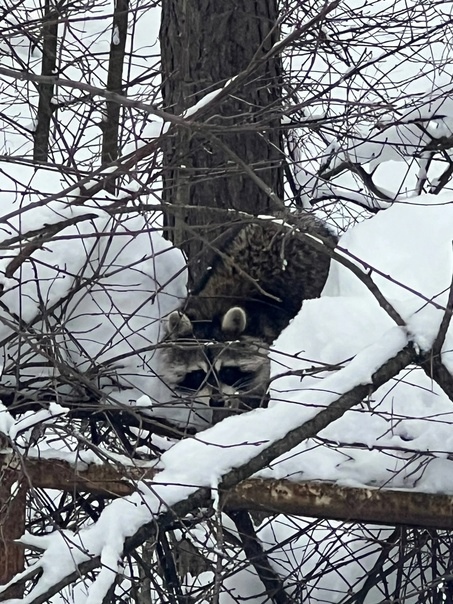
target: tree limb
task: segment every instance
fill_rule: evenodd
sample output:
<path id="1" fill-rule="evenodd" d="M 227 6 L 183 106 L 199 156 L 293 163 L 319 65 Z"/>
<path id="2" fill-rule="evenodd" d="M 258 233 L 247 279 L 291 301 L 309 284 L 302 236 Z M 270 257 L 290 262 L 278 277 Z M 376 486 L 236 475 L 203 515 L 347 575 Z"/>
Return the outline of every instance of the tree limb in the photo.
<path id="1" fill-rule="evenodd" d="M 269 597 L 274 604 L 290 604 L 291 600 L 284 590 L 283 582 L 272 567 L 266 554 L 257 536 L 247 510 L 244 509 L 240 510 L 232 510 L 229 515 L 235 524 L 241 540 L 244 552 L 257 573 L 264 586 Z"/>
<path id="2" fill-rule="evenodd" d="M 271 444 L 245 464 L 226 473 L 220 482 L 219 489 L 222 496 L 235 487 L 241 482 L 268 465 L 275 459 L 281 455 L 288 452 L 305 439 L 313 437 L 320 431 L 339 418 L 347 411 L 397 374 L 416 358 L 413 346 L 408 345 L 386 362 L 373 374 L 370 384 L 358 385 L 342 395 L 314 417 Z M 172 525 L 176 519 L 183 517 L 200 507 L 208 505 L 211 499 L 211 490 L 205 486 L 196 490 L 186 498 L 176 503 L 167 511 L 157 516 L 150 522 L 141 526 L 134 535 L 126 539 L 124 544 L 123 555 L 126 555 L 155 535 L 159 527 L 164 529 Z M 40 604 L 45 602 L 62 588 L 74 580 L 73 572 L 56 585 L 51 587 L 45 594 L 30 600 L 30 604 Z M 79 565 L 77 576 L 79 577 L 100 566 L 100 557 L 95 557 Z M 39 572 L 38 565 L 35 572 Z"/>

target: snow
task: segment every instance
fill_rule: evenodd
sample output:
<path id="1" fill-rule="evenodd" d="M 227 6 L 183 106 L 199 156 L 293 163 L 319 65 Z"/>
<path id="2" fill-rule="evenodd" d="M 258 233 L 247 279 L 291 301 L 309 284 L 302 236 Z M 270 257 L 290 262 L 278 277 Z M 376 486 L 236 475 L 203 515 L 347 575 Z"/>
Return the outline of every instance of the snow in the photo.
<path id="1" fill-rule="evenodd" d="M 135 494 L 109 503 L 96 523 L 85 526 L 76 534 L 66 530 L 41 537 L 23 537 L 44 550 L 39 564 L 44 574 L 23 602 L 30 602 L 91 557 L 99 556 L 104 566 L 89 589 L 87 602 L 101 602 L 120 565 L 124 541 L 154 518 L 201 487 L 214 488 L 230 470 L 246 463 L 294 428 L 307 422 L 356 385 L 368 384 L 377 369 L 413 340 L 423 350 L 430 349 L 443 315 L 453 268 L 451 242 L 453 207 L 448 193 L 438 196 L 424 195 L 397 204 L 349 230 L 340 240 L 339 249 L 345 257 L 360 258 L 356 265 L 370 274 L 386 298 L 407 322 L 408 329 L 396 325 L 358 278 L 338 262 L 334 262 L 322 298 L 305 302 L 302 310 L 273 346 L 272 400 L 269 407 L 231 418 L 169 447 L 159 459 L 159 472 L 151 484 L 140 483 Z M 161 335 L 159 318 L 173 308 L 184 293 L 183 261 L 144 217 L 133 213 L 114 218 L 103 209 L 77 227 L 69 226 L 72 252 L 68 255 L 66 240 L 53 240 L 31 254 L 21 266 L 20 290 L 15 287 L 15 276 L 4 280 L 4 301 L 13 308 L 20 302 L 29 321 L 38 315 L 42 298 L 53 304 L 68 293 L 88 254 L 90 261 L 83 274 L 87 281 L 102 268 L 100 284 L 75 292 L 61 318 L 63 347 L 68 362 L 83 369 L 90 358 L 108 364 L 121 357 L 115 376 L 130 387 L 127 403 L 151 407 L 158 415 L 161 386 L 152 374 L 153 357 L 147 369 L 138 374 L 135 353 L 157 343 Z M 453 466 L 448 454 L 453 448 L 451 401 L 417 368 L 409 367 L 366 400 L 310 439 L 304 441 L 260 471 L 259 476 L 297 480 L 327 480 L 342 485 L 411 489 L 453 494 Z M 37 414 L 24 415 L 17 423 L 3 417 L 4 432 L 28 444 L 27 432 L 39 421 L 50 423 L 66 411 L 56 404 Z M 27 220 L 36 227 L 75 215 L 70 205 L 63 202 L 43 215 L 39 206 L 24 212 L 24 229 L 29 230 Z M 8 220 L 7 239 L 20 230 L 22 225 Z M 451 351 L 451 327 L 443 347 Z M 4 320 L 2 337 L 6 337 L 11 320 Z M 64 286 L 55 278 L 64 267 Z M 114 233 L 114 237 L 93 237 L 101 232 Z M 289 374 L 294 370 L 306 370 L 307 375 Z M 41 448 L 40 455 L 52 458 L 52 454 Z M 176 415 L 170 404 L 165 413 Z M 55 455 L 65 460 L 64 451 Z M 309 375 L 314 366 L 320 371 Z M 81 239 L 77 233 L 90 236 Z"/>
<path id="2" fill-rule="evenodd" d="M 126 404 L 149 391 L 147 383 L 157 379 L 149 367 L 149 360 L 154 354 L 155 345 L 161 337 L 160 317 L 174 309 L 185 294 L 185 274 L 183 256 L 163 239 L 151 216 L 142 215 L 132 210 L 117 217 L 110 214 L 107 200 L 102 206 L 90 204 L 75 206 L 66 201 L 51 202 L 44 207 L 35 204 L 23 205 L 19 212 L 5 198 L 3 207 L 6 215 L 11 207 L 8 220 L 3 219 L 0 241 L 8 250 L 0 261 L 0 282 L 4 288 L 0 313 L 0 341 L 7 342 L 4 383 L 8 383 L 18 339 L 10 337 L 15 328 L 15 318 L 18 308 L 22 320 L 33 325 L 35 330 L 50 340 L 68 364 L 78 372 L 87 370 L 94 362 L 107 368 L 99 384 L 106 394 L 115 390 L 117 403 Z M 36 233 L 39 229 L 62 224 L 57 234 L 44 242 L 24 255 L 19 247 L 7 243 L 15 236 L 22 234 L 22 245 L 38 241 Z M 20 252 L 24 256 L 14 271 L 6 276 L 10 263 L 16 260 Z M 125 390 L 109 387 L 116 374 Z M 44 309 L 55 308 L 53 317 L 47 317 Z M 86 216 L 84 220 L 71 225 L 71 220 Z"/>
<path id="3" fill-rule="evenodd" d="M 322 300 L 306 301 L 300 314 L 274 345 L 274 373 L 278 375 L 290 369 L 310 369 L 314 364 L 345 365 L 341 371 L 331 374 L 325 372 L 323 380 L 308 375 L 301 381 L 297 375 L 278 378 L 273 383 L 274 400 L 268 411 L 259 410 L 251 414 L 253 421 L 248 425 L 245 417 L 227 419 L 213 430 L 204 431 L 200 436 L 203 446 L 215 446 L 207 457 L 213 466 L 216 448 L 221 446 L 222 452 L 217 469 L 220 474 L 240 463 L 249 448 L 256 453 L 265 443 L 282 436 L 288 429 L 311 418 L 316 411 L 356 383 L 367 383 L 372 373 L 388 358 L 402 348 L 409 336 L 423 349 L 429 348 L 438 330 L 451 279 L 452 259 L 450 238 L 453 231 L 453 206 L 448 204 L 449 194 L 437 196 L 425 195 L 406 203 L 399 203 L 349 231 L 340 242 L 339 246 L 381 272 L 371 274 L 384 295 L 408 323 L 409 331 L 396 327 L 360 280 L 338 263 L 334 263 Z M 418 369 L 408 369 L 406 375 L 381 388 L 370 414 L 365 407 L 350 412 L 319 435 L 333 442 L 351 444 L 361 442 L 365 447 L 380 446 L 401 449 L 401 459 L 395 458 L 394 466 L 389 466 L 385 452 L 348 449 L 348 462 L 340 448 L 334 452 L 328 447 L 306 443 L 287 457 L 294 461 L 273 463 L 272 476 L 331 480 L 342 483 L 390 485 L 405 487 L 416 482 L 417 478 L 407 479 L 412 469 L 402 472 L 411 451 L 435 452 L 442 457 L 452 444 L 450 433 L 451 404 L 442 392 Z M 181 459 L 198 468 L 199 474 L 191 479 L 199 485 L 208 470 L 202 463 L 193 442 L 189 440 L 174 447 L 161 460 L 162 467 L 175 473 L 181 470 Z M 431 463 L 416 488 L 429 491 L 437 482 L 436 464 Z M 425 299 L 434 299 L 440 309 L 426 303 Z M 443 480 L 445 492 L 453 492 L 448 484 Z M 449 349 L 450 329 L 444 349 Z M 397 245 L 398 255 L 391 254 Z M 228 455 L 224 454 L 223 447 L 228 447 Z M 274 427 L 269 435 L 268 424 Z"/>
<path id="4" fill-rule="evenodd" d="M 26 412 L 11 426 L 8 433 L 11 440 L 17 444 L 19 435 L 21 436 L 20 446 L 27 447 L 34 428 L 41 425 L 46 425 L 53 422 L 53 420 L 63 416 L 67 413 L 68 410 L 56 403 L 52 402 L 47 409 L 43 409 L 36 412 Z M 23 434 L 26 432 L 31 434 Z"/>
<path id="5" fill-rule="evenodd" d="M 117 25 L 115 25 L 112 36 L 112 42 L 114 45 L 118 45 L 120 44 L 120 40 L 119 29 Z"/>
<path id="6" fill-rule="evenodd" d="M 369 383 L 373 372 L 407 344 L 407 334 L 404 329 L 393 325 L 387 314 L 379 307 L 361 282 L 339 265 L 334 265 L 323 299 L 306 303 L 301 313 L 282 336 L 275 349 L 285 348 L 285 370 L 290 366 L 294 346 L 300 347 L 299 333 L 304 334 L 304 356 L 325 363 L 344 363 L 344 368 L 319 380 L 308 377 L 294 388 L 295 376 L 277 379 L 274 385 L 275 401 L 269 408 L 227 419 L 196 437 L 181 441 L 163 454 L 160 461 L 162 470 L 150 487 L 143 485 L 139 493 L 110 504 L 97 523 L 81 531 L 78 537 L 91 555 L 99 555 L 115 568 L 120 558 L 124 540 L 165 508 L 185 498 L 201 486 L 209 487 L 221 481 L 221 477 L 232 468 L 240 466 L 292 429 L 313 417 L 325 406 L 356 385 Z M 452 222 L 442 213 L 444 206 L 430 203 L 429 196 L 418 205 L 398 204 L 348 233 L 339 244 L 358 256 L 368 251 L 365 261 L 392 275 L 394 280 L 415 288 L 426 296 L 437 295 L 450 280 L 449 247 L 441 245 L 442 238 L 450 237 Z M 342 460 L 341 446 L 335 452 L 307 441 L 281 461 L 276 460 L 263 476 L 286 476 L 334 480 L 341 484 L 390 484 L 393 474 L 395 486 L 406 486 L 407 475 L 414 475 L 404 456 L 384 472 L 379 451 L 350 450 Z M 436 450 L 426 430 L 417 432 L 417 421 L 412 428 L 409 419 L 416 408 L 416 396 L 412 395 L 411 412 L 402 414 L 406 423 L 397 422 L 395 433 L 389 433 L 385 413 L 398 414 L 395 400 L 388 409 L 387 388 L 393 388 L 393 399 L 398 395 L 397 389 L 405 386 L 404 381 L 397 385 L 384 386 L 378 399 L 382 408 L 369 417 L 358 409 L 352 411 L 319 435 L 334 442 L 355 443 L 359 434 L 364 437 L 364 444 L 369 447 L 377 442 L 381 445 L 401 445 L 401 437 L 413 439 L 418 450 Z M 410 318 L 418 312 L 426 314 L 423 337 L 434 334 L 439 323 L 416 293 L 409 297 L 408 289 L 378 276 L 377 280 L 383 292 Z M 30 601 L 47 583 L 46 569 L 51 566 L 50 560 L 66 555 L 66 562 L 61 563 L 61 579 L 68 571 L 75 555 L 60 538 L 43 555 L 44 578 L 29 595 Z M 421 217 L 426 245 L 436 244 L 435 270 L 426 262 L 419 265 L 431 270 L 416 282 L 411 281 L 413 268 L 427 251 L 420 243 L 420 232 L 415 228 Z M 452 462 L 443 458 L 428 467 L 418 488 L 439 487 L 438 472 Z M 90 590 L 89 601 L 99 601 L 110 585 L 113 575 L 109 569 L 101 572 Z M 441 395 L 421 389 L 418 396 L 427 398 L 431 405 L 429 416 L 448 413 Z M 394 256 L 382 253 L 396 243 L 401 240 L 401 256 L 389 266 Z M 113 519 L 121 516 L 123 522 L 109 539 L 104 538 Z M 453 485 L 443 479 L 443 492 L 448 491 Z M 282 391 L 286 400 L 278 403 Z M 372 330 L 362 329 L 370 323 Z M 404 226 L 405 237 L 399 230 Z M 424 442 L 416 442 L 421 435 Z M 437 439 L 439 431 L 431 436 Z"/>
<path id="7" fill-rule="evenodd" d="M 200 109 L 207 105 L 212 101 L 224 90 L 223 86 L 222 88 L 216 89 L 204 95 L 203 98 L 183 112 L 182 117 L 189 118 L 196 114 Z M 228 80 L 226 87 L 230 82 Z"/>
<path id="8" fill-rule="evenodd" d="M 35 564 L 44 571 L 24 603 L 43 593 L 94 555 L 101 557 L 102 566 L 84 601 L 101 603 L 121 565 L 124 540 L 167 509 L 202 487 L 215 489 L 225 473 L 242 465 L 299 425 L 303 425 L 355 385 L 368 384 L 374 371 L 412 340 L 422 352 L 431 349 L 444 314 L 453 272 L 453 205 L 451 193 L 412 196 L 400 191 L 402 164 L 433 139 L 451 136 L 453 129 L 451 76 L 435 74 L 429 89 L 424 86 L 394 101 L 385 116 L 350 129 L 347 138 L 327 137 L 324 149 L 314 154 L 326 172 L 348 162 L 364 165 L 369 172 L 385 167 L 381 193 L 397 202 L 380 201 L 348 180 L 325 181 L 314 164 L 297 155 L 297 177 L 306 207 L 311 199 L 335 196 L 381 210 L 379 214 L 347 231 L 340 241 L 338 252 L 372 277 L 382 294 L 405 320 L 406 328 L 397 327 L 360 280 L 339 262 L 334 262 L 322 299 L 309 301 L 273 346 L 272 398 L 269 408 L 230 418 L 179 443 L 154 435 L 153 442 L 163 449 L 155 481 L 138 483 L 136 493 L 107 505 L 96 523 L 86 524 L 77 533 L 63 529 L 47 535 L 24 535 L 21 541 L 45 552 Z M 161 235 L 158 216 L 134 211 L 115 214 L 113 197 L 105 194 L 76 207 L 72 197 L 83 193 L 71 177 L 64 177 L 42 168 L 8 166 L 0 172 L 0 245 L 5 247 L 0 263 L 0 281 L 4 289 L 0 314 L 0 339 L 4 353 L 3 384 L 15 383 L 14 360 L 19 351 L 30 360 L 29 375 L 53 382 L 59 371 L 45 364 L 47 339 L 62 365 L 79 375 L 89 375 L 94 363 L 101 368 L 97 385 L 106 402 L 186 423 L 196 414 L 175 400 L 159 379 L 160 368 L 154 351 L 163 333 L 160 319 L 174 309 L 185 295 L 184 258 Z M 410 367 L 312 438 L 305 440 L 260 471 L 259 477 L 332 482 L 341 485 L 414 490 L 420 492 L 453 494 L 452 435 L 453 410 L 446 394 L 417 367 Z M 325 558 L 327 566 L 354 550 L 378 551 L 372 540 L 365 546 L 367 529 L 376 541 L 387 539 L 390 530 L 374 527 L 365 529 L 326 522 L 311 530 L 306 520 L 279 517 L 261 528 L 260 536 L 270 549 L 288 538 L 288 545 L 278 548 L 272 562 L 287 576 L 303 562 L 304 576 L 292 577 L 294 586 Z M 81 471 L 90 463 L 102 463 L 105 457 L 127 466 L 128 457 L 108 451 L 72 451 L 60 443 L 34 442 L 33 428 L 40 423 L 50 430 L 68 410 L 54 402 L 46 409 L 15 418 L 0 405 L 0 432 L 8 434 L 19 451 L 24 447 L 31 458 L 66 460 Z M 336 576 L 320 573 L 315 596 L 318 600 L 335 601 L 335 591 L 347 593 L 372 566 L 375 556 L 362 554 L 362 560 Z M 144 120 L 124 116 L 124 130 L 130 136 L 122 151 L 129 153 L 166 133 L 170 124 L 156 118 Z M 248 567 L 225 581 L 221 604 L 247 597 L 254 603 L 267 601 L 255 573 Z M 89 126 L 73 146 L 66 113 L 58 115 L 81 171 L 86 170 L 85 189 L 100 182 L 92 177 L 90 144 L 100 136 L 96 125 Z M 93 38 L 89 51 L 101 55 L 110 49 L 109 29 L 99 32 L 102 15 L 110 17 L 111 6 L 98 7 L 98 18 L 84 22 L 86 39 Z M 128 79 L 141 75 L 140 64 L 149 66 L 149 42 L 135 52 Z M 442 350 L 442 362 L 453 373 L 453 330 L 450 326 Z M 218 87 L 184 112 L 188 120 L 225 90 Z M 311 103 L 305 114 L 305 121 L 332 117 L 332 108 Z M 5 134 L 5 148 L 29 152 L 29 140 Z M 28 125 L 33 117 L 27 104 L 16 101 L 13 118 Z M 422 153 L 415 170 L 418 183 L 429 176 L 428 155 Z M 16 51 L 28 62 L 29 42 L 14 31 Z M 60 224 L 61 230 L 49 240 L 38 241 L 36 231 Z M 130 98 L 146 99 L 148 83 L 128 88 Z M 85 81 L 76 61 L 65 70 L 66 78 Z M 391 0 L 367 6 L 359 0 L 354 4 L 378 15 Z M 149 20 L 139 19 L 136 24 L 142 39 L 149 39 Z M 371 46 L 369 68 L 386 54 Z M 7 65 L 14 64 L 9 47 L 0 45 Z M 93 85 L 105 86 L 97 70 L 92 68 Z M 137 188 L 134 182 L 125 184 L 119 199 Z M 340 78 L 346 83 L 354 70 L 346 68 Z M 19 194 L 17 184 L 27 182 L 26 195 Z M 29 345 L 20 338 L 25 327 Z M 65 103 L 75 99 L 71 93 L 63 98 Z M 68 28 L 68 45 L 75 43 Z M 35 64 L 39 70 L 40 56 L 36 51 Z M 20 235 L 21 247 L 11 241 Z M 115 28 L 112 42 L 120 42 Z M 199 425 L 207 425 L 200 411 Z M 289 540 L 298 535 L 297 548 Z"/>
<path id="9" fill-rule="evenodd" d="M 2 402 L 0 405 L 0 433 L 5 434 L 9 434 L 12 429 L 13 429 L 15 422 L 14 418 L 12 416 Z"/>
<path id="10" fill-rule="evenodd" d="M 243 416 L 232 417 L 201 433 L 200 437 L 186 439 L 179 442 L 161 456 L 160 464 L 163 469 L 155 478 L 151 486 L 142 485 L 138 493 L 112 502 L 102 513 L 97 522 L 70 538 L 81 542 L 83 549 L 77 551 L 66 547 L 66 539 L 62 540 L 61 535 L 53 542 L 46 536 L 46 548 L 41 560 L 43 576 L 23 601 L 30 602 L 49 587 L 49 571 L 53 582 L 57 582 L 76 569 L 76 565 L 92 556 L 100 556 L 105 565 L 90 588 L 88 602 L 101 602 L 115 576 L 111 569 L 116 569 L 124 547 L 124 540 L 169 507 L 193 494 L 199 487 L 210 487 L 221 482 L 222 476 L 230 470 L 245 463 L 296 426 L 315 416 L 321 408 L 357 384 L 368 383 L 371 375 L 381 364 L 406 344 L 406 337 L 400 328 L 394 328 L 391 334 L 386 334 L 382 340 L 363 351 L 345 369 L 325 379 L 320 390 L 305 393 L 306 404 L 294 408 L 289 415 L 284 405 L 276 405 L 268 409 L 261 409 Z M 108 530 L 119 516 L 123 522 L 114 531 Z M 55 569 L 55 562 L 58 558 L 59 570 Z"/>
<path id="11" fill-rule="evenodd" d="M 345 248 L 351 254 L 360 259 L 360 263 L 372 276 L 374 281 L 386 298 L 402 316 L 415 340 L 423 350 L 428 350 L 432 344 L 443 316 L 453 272 L 452 234 L 453 230 L 453 206 L 450 192 L 438 196 L 426 194 L 393 204 L 391 208 L 362 223 L 344 235 L 340 243 L 340 249 Z M 325 290 L 326 295 L 336 294 L 342 296 L 369 296 L 368 305 L 376 304 L 369 292 L 364 292 L 364 285 L 347 269 L 335 262 L 330 279 Z M 371 237 L 373 244 L 368 244 Z"/>

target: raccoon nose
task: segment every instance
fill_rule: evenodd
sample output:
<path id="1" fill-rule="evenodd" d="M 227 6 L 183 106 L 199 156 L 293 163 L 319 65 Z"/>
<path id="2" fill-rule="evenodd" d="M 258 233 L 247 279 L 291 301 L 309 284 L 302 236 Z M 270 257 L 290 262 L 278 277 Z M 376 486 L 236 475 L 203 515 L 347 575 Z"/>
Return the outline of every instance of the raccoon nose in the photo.
<path id="1" fill-rule="evenodd" d="M 220 394 L 212 394 L 210 398 L 209 405 L 210 407 L 217 408 L 221 408 L 225 406 L 224 400 Z"/>

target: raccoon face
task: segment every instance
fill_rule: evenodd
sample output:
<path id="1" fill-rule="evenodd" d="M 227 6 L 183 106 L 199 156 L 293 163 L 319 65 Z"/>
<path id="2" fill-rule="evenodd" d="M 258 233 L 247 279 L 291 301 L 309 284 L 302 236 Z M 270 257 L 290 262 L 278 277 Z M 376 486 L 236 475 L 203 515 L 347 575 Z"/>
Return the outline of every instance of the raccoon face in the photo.
<path id="1" fill-rule="evenodd" d="M 232 307 L 221 320 L 221 330 L 224 336 L 232 339 L 224 341 L 200 339 L 194 335 L 194 324 L 186 315 L 176 311 L 169 316 L 167 327 L 167 343 L 163 351 L 163 379 L 176 396 L 214 409 L 213 416 L 214 424 L 225 416 L 266 405 L 270 370 L 267 345 L 257 339 L 244 336 L 240 337 L 246 326 L 246 315 L 242 308 Z"/>

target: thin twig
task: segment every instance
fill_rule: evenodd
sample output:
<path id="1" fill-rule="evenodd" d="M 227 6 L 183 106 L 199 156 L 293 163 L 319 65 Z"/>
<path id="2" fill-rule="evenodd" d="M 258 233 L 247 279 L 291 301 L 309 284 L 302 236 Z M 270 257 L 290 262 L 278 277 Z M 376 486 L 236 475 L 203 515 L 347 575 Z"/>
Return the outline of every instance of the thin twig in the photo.
<path id="1" fill-rule="evenodd" d="M 434 357 L 440 356 L 441 352 L 449 326 L 451 321 L 453 310 L 453 272 L 451 281 L 447 303 L 440 327 L 437 335 L 432 347 L 431 352 Z"/>

